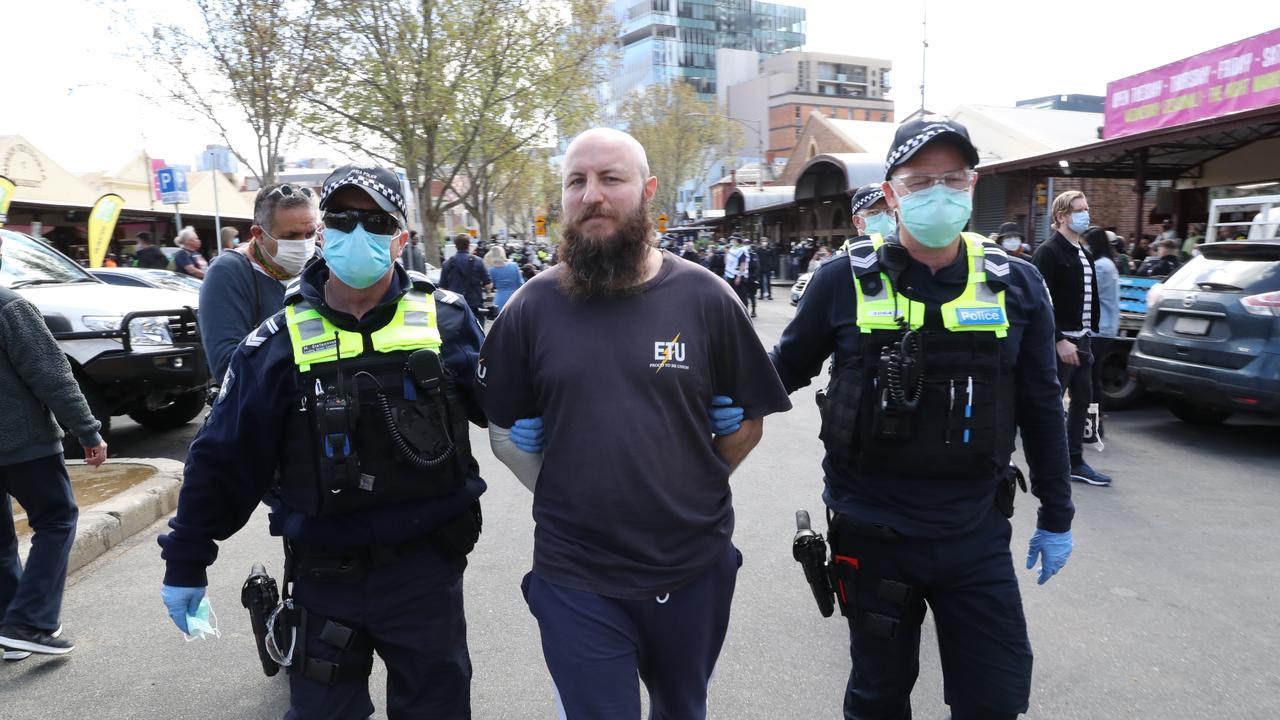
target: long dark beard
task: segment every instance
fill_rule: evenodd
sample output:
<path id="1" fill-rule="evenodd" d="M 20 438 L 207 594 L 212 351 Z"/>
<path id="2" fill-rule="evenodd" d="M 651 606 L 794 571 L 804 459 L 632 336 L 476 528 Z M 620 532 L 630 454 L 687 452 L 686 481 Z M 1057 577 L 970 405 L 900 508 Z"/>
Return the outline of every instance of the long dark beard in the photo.
<path id="1" fill-rule="evenodd" d="M 559 251 L 564 267 L 559 279 L 560 286 L 573 301 L 599 299 L 618 299 L 638 293 L 641 289 L 649 250 L 654 246 L 648 202 L 642 202 L 633 215 L 625 220 L 617 232 L 603 238 L 590 238 L 581 233 L 582 217 L 571 218 L 566 223 Z"/>

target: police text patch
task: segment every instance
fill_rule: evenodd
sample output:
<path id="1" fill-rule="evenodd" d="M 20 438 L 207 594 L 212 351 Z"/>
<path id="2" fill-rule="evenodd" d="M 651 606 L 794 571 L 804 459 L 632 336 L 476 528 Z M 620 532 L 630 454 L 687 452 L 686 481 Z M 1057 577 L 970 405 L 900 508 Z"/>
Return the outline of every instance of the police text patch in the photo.
<path id="1" fill-rule="evenodd" d="M 957 308 L 956 313 L 956 318 L 959 325 L 991 325 L 1004 324 L 1005 318 L 1003 309 L 996 307 L 988 308 Z"/>

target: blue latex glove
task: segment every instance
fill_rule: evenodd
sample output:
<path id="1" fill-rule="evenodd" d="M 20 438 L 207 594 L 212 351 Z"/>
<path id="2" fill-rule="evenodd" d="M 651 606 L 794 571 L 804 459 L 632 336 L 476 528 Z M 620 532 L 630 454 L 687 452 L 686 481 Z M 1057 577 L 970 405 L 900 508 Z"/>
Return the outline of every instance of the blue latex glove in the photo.
<path id="1" fill-rule="evenodd" d="M 713 396 L 709 413 L 713 434 L 718 436 L 729 435 L 735 433 L 739 429 L 744 418 L 744 410 L 740 407 L 734 407 L 732 398 L 728 396 Z"/>
<path id="2" fill-rule="evenodd" d="M 206 590 L 204 587 L 179 587 L 162 585 L 162 598 L 170 617 L 178 628 L 185 634 L 191 634 L 187 622 L 187 616 L 195 617 L 199 615 L 201 602 L 204 598 Z"/>
<path id="3" fill-rule="evenodd" d="M 536 417 L 534 418 L 518 419 L 510 429 L 510 440 L 522 451 L 535 454 L 542 453 L 545 443 L 542 418 Z"/>
<path id="4" fill-rule="evenodd" d="M 1037 528 L 1030 541 L 1026 565 L 1027 569 L 1033 569 L 1039 556 L 1041 565 L 1038 584 L 1042 585 L 1065 566 L 1073 548 L 1073 540 L 1071 532 L 1057 533 Z"/>

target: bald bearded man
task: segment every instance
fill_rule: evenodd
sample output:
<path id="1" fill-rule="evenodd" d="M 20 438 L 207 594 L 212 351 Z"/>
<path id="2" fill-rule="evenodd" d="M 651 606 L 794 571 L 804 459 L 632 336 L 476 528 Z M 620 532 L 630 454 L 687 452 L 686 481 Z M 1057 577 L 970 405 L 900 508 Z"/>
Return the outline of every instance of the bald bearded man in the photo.
<path id="1" fill-rule="evenodd" d="M 490 421 L 507 428 L 521 418 L 541 417 L 546 427 L 543 461 L 534 492 L 535 545 L 532 572 L 525 577 L 522 590 L 539 627 L 562 718 L 638 718 L 641 706 L 638 679 L 646 682 L 654 718 L 705 718 L 708 683 L 724 639 L 741 555 L 731 543 L 734 518 L 728 476 L 761 439 L 763 415 L 788 409 L 789 401 L 743 308 L 728 286 L 706 269 L 654 247 L 650 203 L 659 181 L 650 175 L 644 150 L 633 137 L 615 130 L 592 129 L 574 139 L 563 163 L 562 206 L 566 215 L 559 264 L 530 280 L 505 306 L 482 347 L 477 386 Z M 737 432 L 714 437 L 705 411 L 714 396 L 731 396 L 746 416 Z"/>

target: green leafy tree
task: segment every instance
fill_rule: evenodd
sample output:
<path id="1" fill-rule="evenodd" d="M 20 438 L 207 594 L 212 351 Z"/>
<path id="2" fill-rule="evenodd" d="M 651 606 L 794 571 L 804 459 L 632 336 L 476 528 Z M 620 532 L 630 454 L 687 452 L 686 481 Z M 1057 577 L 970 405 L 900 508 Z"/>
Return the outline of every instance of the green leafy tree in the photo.
<path id="1" fill-rule="evenodd" d="M 310 90 L 320 69 L 311 60 L 317 40 L 317 0 L 184 0 L 175 10 L 187 12 L 189 23 L 147 21 L 122 0 L 107 0 L 107 6 L 115 12 L 115 32 L 125 39 L 127 51 L 157 76 L 159 104 L 178 115 L 186 114 L 211 127 L 233 153 L 263 185 L 274 181 L 277 161 L 297 137 L 303 98 Z M 246 126 L 253 132 L 254 147 L 248 147 L 241 129 Z"/>
<path id="2" fill-rule="evenodd" d="M 503 191 L 495 194 L 493 201 L 495 217 L 501 217 L 509 228 L 515 228 L 527 235 L 534 223 L 536 216 L 540 214 L 546 216 L 550 225 L 559 215 L 560 191 L 560 177 L 557 168 L 549 159 L 553 151 L 548 148 L 536 148 L 524 153 L 523 162 L 511 171 L 513 178 Z"/>
<path id="3" fill-rule="evenodd" d="M 715 105 L 698 98 L 696 91 L 689 84 L 674 82 L 669 84 L 650 86 L 623 99 L 619 109 L 619 116 L 630 134 L 636 138 L 646 150 L 651 173 L 658 178 L 658 188 L 653 203 L 655 212 L 666 213 L 673 222 L 677 215 L 678 192 L 681 187 L 704 176 L 716 160 L 735 156 L 742 142 L 741 132 L 736 124 L 718 115 Z"/>
<path id="4" fill-rule="evenodd" d="M 504 174 L 510 157 L 530 147 L 548 144 L 594 114 L 593 93 L 602 71 L 601 54 L 612 37 L 612 21 L 604 4 L 589 0 L 550 3 L 543 0 L 349 0 L 324 6 L 321 23 L 325 35 L 337 38 L 314 60 L 332 69 L 306 97 L 312 109 L 306 120 L 306 130 L 317 138 L 381 162 L 406 168 L 420 212 L 428 261 L 438 263 L 438 230 L 448 209 L 469 203 L 478 218 L 486 217 L 494 196 L 511 182 Z"/>

